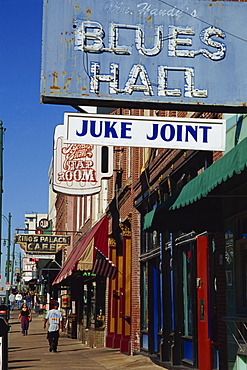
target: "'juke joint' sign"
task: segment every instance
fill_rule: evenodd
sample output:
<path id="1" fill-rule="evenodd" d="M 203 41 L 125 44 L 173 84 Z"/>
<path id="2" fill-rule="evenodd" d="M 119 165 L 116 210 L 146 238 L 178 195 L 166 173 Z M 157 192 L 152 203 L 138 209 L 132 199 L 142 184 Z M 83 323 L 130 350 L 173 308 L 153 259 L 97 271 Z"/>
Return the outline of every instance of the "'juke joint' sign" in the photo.
<path id="1" fill-rule="evenodd" d="M 179 118 L 170 117 L 138 116 L 108 115 L 103 115 L 99 114 L 95 115 L 75 113 L 64 113 L 64 126 L 63 130 L 65 135 L 64 142 L 71 143 L 86 143 L 96 145 L 139 147 L 164 148 L 192 150 L 206 150 L 225 151 L 225 120 L 215 119 Z"/>
<path id="2" fill-rule="evenodd" d="M 60 104 L 65 103 L 82 105 L 135 106 L 140 107 L 140 102 L 145 107 L 156 105 L 165 109 L 170 105 L 179 109 L 190 106 L 191 110 L 214 106 L 226 112 L 229 107 L 238 109 L 246 107 L 247 80 L 244 60 L 247 60 L 247 25 L 246 20 L 247 2 L 174 0 L 170 3 L 161 0 L 143 1 L 135 0 L 113 1 L 79 0 L 64 1 L 50 0 L 44 3 L 41 97 L 43 102 Z"/>

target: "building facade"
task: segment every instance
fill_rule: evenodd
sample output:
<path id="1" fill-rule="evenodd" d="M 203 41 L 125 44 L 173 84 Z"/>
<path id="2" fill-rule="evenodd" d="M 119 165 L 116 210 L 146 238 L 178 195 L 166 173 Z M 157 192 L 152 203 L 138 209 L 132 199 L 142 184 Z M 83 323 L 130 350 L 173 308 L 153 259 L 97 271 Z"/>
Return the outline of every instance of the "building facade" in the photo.
<path id="1" fill-rule="evenodd" d="M 124 353 L 132 354 L 142 352 L 154 357 L 156 361 L 171 367 L 181 366 L 203 369 L 227 369 L 231 362 L 229 353 L 237 346 L 227 329 L 228 299 L 233 283 L 233 273 L 226 272 L 226 235 L 228 235 L 227 243 L 231 246 L 231 232 L 227 232 L 225 225 L 225 212 L 222 207 L 222 199 L 231 197 L 227 194 L 222 196 L 222 177 L 205 195 L 199 187 L 191 190 L 192 200 L 180 202 L 183 193 L 212 169 L 213 174 L 216 163 L 222 163 L 222 153 L 217 152 L 132 148 L 123 148 L 115 147 L 114 152 L 114 174 L 110 181 L 106 180 L 102 192 L 97 195 L 79 197 L 57 194 L 57 228 L 66 228 L 68 223 L 73 234 L 72 243 L 67 251 L 63 250 L 63 264 L 62 273 L 55 284 L 70 294 L 70 306 L 76 316 L 77 324 L 77 335 L 83 342 L 92 346 L 106 346 L 120 349 Z M 86 258 L 85 252 L 92 239 L 97 240 L 97 234 L 102 228 L 101 221 L 106 216 L 108 223 L 107 230 L 108 240 L 105 245 L 101 244 L 98 248 L 104 248 L 105 255 L 117 266 L 118 271 L 113 280 L 98 274 L 93 274 L 95 259 L 91 259 L 89 264 L 85 264 Z M 177 115 L 185 117 L 187 113 L 135 110 L 116 110 L 113 114 L 158 115 Z M 203 118 L 220 118 L 220 115 L 204 114 Z M 78 253 L 72 264 L 67 263 L 76 252 Z M 59 227 L 59 220 L 65 224 Z"/>

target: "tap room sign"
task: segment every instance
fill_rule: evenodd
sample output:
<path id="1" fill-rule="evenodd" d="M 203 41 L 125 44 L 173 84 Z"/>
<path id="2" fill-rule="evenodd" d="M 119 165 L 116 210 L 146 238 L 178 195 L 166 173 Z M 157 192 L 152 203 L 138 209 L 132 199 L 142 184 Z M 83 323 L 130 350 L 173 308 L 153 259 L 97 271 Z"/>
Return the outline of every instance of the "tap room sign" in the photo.
<path id="1" fill-rule="evenodd" d="M 40 234 L 15 234 L 14 239 L 16 244 L 20 244 L 21 248 L 29 255 L 40 255 L 40 258 L 42 258 L 42 255 L 55 255 L 58 251 L 66 246 L 70 245 L 70 236 L 54 235 Z"/>
<path id="2" fill-rule="evenodd" d="M 101 191 L 101 179 L 111 177 L 113 173 L 113 147 L 109 147 L 105 145 L 101 146 L 92 144 L 85 144 L 87 141 L 65 143 L 63 139 L 67 138 L 65 125 L 58 125 L 55 129 L 54 138 L 53 161 L 53 189 L 55 192 L 59 192 L 70 195 L 92 195 Z"/>
<path id="3" fill-rule="evenodd" d="M 225 151 L 225 138 L 226 124 L 225 120 L 215 119 L 179 118 L 169 117 L 110 115 L 97 114 L 95 115 L 75 113 L 64 113 L 64 142 L 69 143 L 82 143 L 86 142 L 92 145 L 103 145 L 116 146 L 139 147 L 162 148 L 193 150 Z"/>
<path id="4" fill-rule="evenodd" d="M 207 1 L 175 0 L 166 2 L 161 0 L 144 1 L 134 0 L 119 1 L 115 0 L 106 1 L 88 0 L 50 0 L 44 1 L 41 88 L 41 101 L 45 103 L 60 104 L 109 106 L 168 109 L 207 110 L 212 109 L 220 111 L 237 111 L 246 110 L 247 77 L 245 63 L 247 56 L 247 3 L 232 1 Z"/>

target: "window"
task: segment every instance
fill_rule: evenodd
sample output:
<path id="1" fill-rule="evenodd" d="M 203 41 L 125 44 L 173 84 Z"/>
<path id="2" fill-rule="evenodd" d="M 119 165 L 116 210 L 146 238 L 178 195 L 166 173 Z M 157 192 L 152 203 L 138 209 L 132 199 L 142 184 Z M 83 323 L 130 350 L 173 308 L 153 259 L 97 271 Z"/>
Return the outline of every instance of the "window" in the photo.
<path id="1" fill-rule="evenodd" d="M 106 278 L 101 276 L 97 276 L 95 281 L 91 282 L 84 286 L 84 293 L 83 297 L 84 305 L 84 325 L 88 325 L 86 326 L 97 329 L 104 329 L 105 325 L 105 296 Z"/>
<path id="2" fill-rule="evenodd" d="M 235 245 L 235 285 L 236 307 L 236 314 L 247 314 L 247 217 L 246 216 L 238 220 L 237 225 L 237 231 L 235 234 L 238 240 Z M 228 276 L 228 284 L 231 282 Z M 228 253 L 228 258 L 231 257 Z"/>
<path id="3" fill-rule="evenodd" d="M 86 221 L 90 218 L 91 212 L 91 196 L 89 195 L 87 196 L 86 197 L 86 201 L 85 200 L 84 204 L 86 203 L 86 214 L 85 221 Z"/>
<path id="4" fill-rule="evenodd" d="M 147 262 L 145 262 L 141 264 L 141 295 L 142 299 L 141 308 L 141 330 L 148 330 L 148 271 Z"/>
<path id="5" fill-rule="evenodd" d="M 193 285 L 192 276 L 192 271 L 191 250 L 190 245 L 188 245 L 183 252 L 183 286 L 184 308 L 184 335 L 188 336 L 192 336 L 193 332 L 193 315 L 192 304 L 193 300 L 192 293 L 192 283 Z"/>
<path id="6" fill-rule="evenodd" d="M 237 306 L 236 308 L 237 314 L 247 314 L 247 239 L 243 239 L 239 241 L 238 241 L 236 245 L 236 300 Z"/>
<path id="7" fill-rule="evenodd" d="M 77 230 L 78 230 L 83 227 L 84 223 L 84 197 L 82 196 L 78 196 L 77 199 Z"/>

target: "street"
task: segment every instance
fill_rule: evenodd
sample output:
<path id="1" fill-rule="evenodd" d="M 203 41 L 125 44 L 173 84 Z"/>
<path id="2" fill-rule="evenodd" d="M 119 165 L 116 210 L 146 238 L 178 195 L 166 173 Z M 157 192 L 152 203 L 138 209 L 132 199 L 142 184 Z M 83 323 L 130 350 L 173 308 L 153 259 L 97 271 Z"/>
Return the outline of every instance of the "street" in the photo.
<path id="1" fill-rule="evenodd" d="M 33 320 L 30 324 L 28 336 L 22 336 L 18 319 L 18 311 L 14 310 L 11 314 L 10 321 L 11 328 L 9 334 L 9 365 L 8 369 L 28 369 L 33 368 L 41 370 L 45 370 L 57 367 L 60 369 L 90 369 L 94 370 L 111 369 L 122 369 L 133 368 L 153 370 L 161 367 L 153 363 L 150 358 L 142 355 L 130 356 L 120 353 L 118 349 L 111 349 L 107 348 L 99 349 L 92 349 L 82 344 L 79 340 L 67 338 L 67 335 L 62 333 L 59 338 L 58 353 L 50 353 L 46 336 L 46 332 L 43 328 L 43 317 L 33 313 Z"/>

